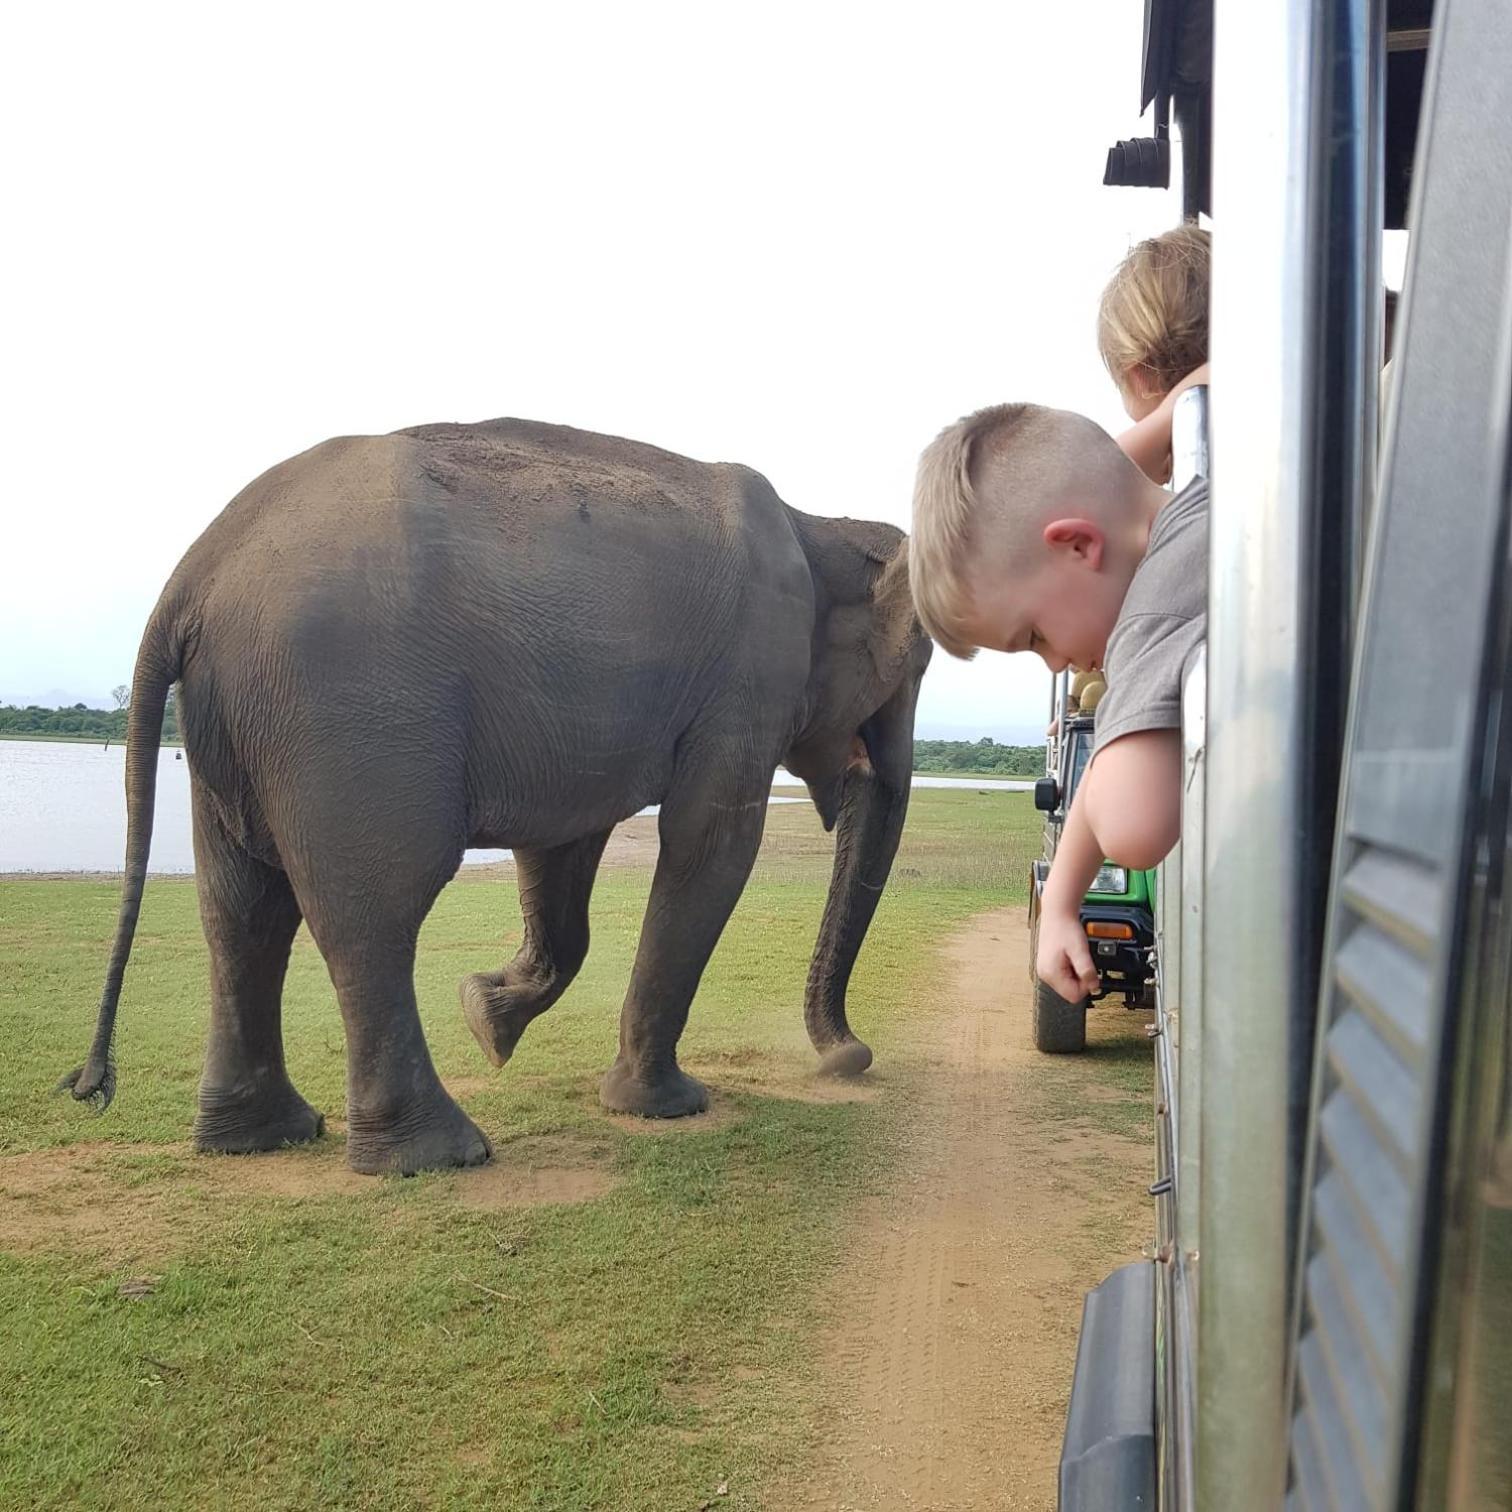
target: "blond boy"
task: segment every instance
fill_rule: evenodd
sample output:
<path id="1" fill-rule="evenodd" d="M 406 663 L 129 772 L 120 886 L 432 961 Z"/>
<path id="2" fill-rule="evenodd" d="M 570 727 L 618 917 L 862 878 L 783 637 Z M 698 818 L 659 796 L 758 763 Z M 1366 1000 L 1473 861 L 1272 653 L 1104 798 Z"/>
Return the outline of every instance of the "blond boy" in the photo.
<path id="1" fill-rule="evenodd" d="M 1055 674 L 1068 667 L 1105 670 L 1108 687 L 1098 706 L 1093 761 L 1075 796 L 1042 897 L 1037 974 L 1069 1001 L 1096 989 L 1099 981 L 1080 922 L 1080 904 L 1104 857 L 1135 869 L 1156 865 L 1179 837 L 1181 784 L 1180 695 L 1184 672 L 1206 629 L 1207 487 L 1201 479 L 1174 497 L 1143 473 L 1098 425 L 1074 413 L 1012 403 L 979 411 L 943 431 L 921 456 L 915 492 L 910 572 L 915 603 L 924 628 L 952 655 L 969 659 L 977 648 L 1037 652 Z"/>

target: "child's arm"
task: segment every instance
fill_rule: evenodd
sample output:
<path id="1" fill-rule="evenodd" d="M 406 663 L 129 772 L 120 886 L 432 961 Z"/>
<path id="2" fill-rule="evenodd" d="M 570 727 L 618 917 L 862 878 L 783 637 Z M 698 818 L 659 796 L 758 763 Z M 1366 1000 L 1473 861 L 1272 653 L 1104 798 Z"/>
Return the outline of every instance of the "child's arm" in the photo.
<path id="1" fill-rule="evenodd" d="M 1114 740 L 1097 755 L 1082 782 L 1067 819 L 1042 897 L 1036 975 L 1071 1002 L 1098 988 L 1098 977 L 1080 920 L 1080 905 L 1104 858 L 1136 870 L 1158 865 L 1180 837 L 1181 736 L 1174 728 L 1137 732 Z"/>
<path id="2" fill-rule="evenodd" d="M 1204 363 L 1177 383 L 1164 397 L 1156 409 L 1117 437 L 1117 445 L 1154 481 L 1163 484 L 1169 480 L 1171 470 L 1172 424 L 1176 401 L 1187 388 L 1210 382 L 1209 364 Z"/>
<path id="3" fill-rule="evenodd" d="M 1114 740 L 1096 755 L 1082 788 L 1092 782 L 1087 820 L 1107 859 L 1130 869 L 1148 869 L 1160 864 L 1180 837 L 1180 805 L 1182 786 L 1181 733 L 1175 728 L 1139 731 Z"/>
<path id="4" fill-rule="evenodd" d="M 1066 819 L 1042 896 L 1035 970 L 1038 978 L 1072 1003 L 1098 988 L 1099 980 L 1080 920 L 1080 903 L 1104 859 L 1102 848 L 1087 822 L 1088 796 L 1096 768 L 1096 763 L 1083 780 Z"/>
<path id="5" fill-rule="evenodd" d="M 1116 439 L 1118 446 L 1154 482 L 1163 484 L 1168 481 L 1171 469 L 1171 439 L 1172 417 L 1168 396 L 1158 407 L 1142 420 L 1120 433 Z"/>

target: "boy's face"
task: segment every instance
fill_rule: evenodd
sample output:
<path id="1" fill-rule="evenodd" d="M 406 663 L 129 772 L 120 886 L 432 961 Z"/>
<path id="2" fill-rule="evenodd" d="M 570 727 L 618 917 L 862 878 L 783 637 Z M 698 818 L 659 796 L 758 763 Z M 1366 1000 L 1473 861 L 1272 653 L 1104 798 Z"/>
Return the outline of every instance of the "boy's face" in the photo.
<path id="1" fill-rule="evenodd" d="M 1055 674 L 1070 666 L 1087 671 L 1101 666 L 1129 584 L 1110 557 L 1102 530 L 1088 520 L 1072 519 L 1053 522 L 1045 528 L 1042 560 L 1018 573 L 996 572 L 985 566 L 971 573 L 966 584 L 971 604 L 967 627 L 972 640 L 980 646 L 1007 652 L 1032 651 L 1040 656 Z"/>

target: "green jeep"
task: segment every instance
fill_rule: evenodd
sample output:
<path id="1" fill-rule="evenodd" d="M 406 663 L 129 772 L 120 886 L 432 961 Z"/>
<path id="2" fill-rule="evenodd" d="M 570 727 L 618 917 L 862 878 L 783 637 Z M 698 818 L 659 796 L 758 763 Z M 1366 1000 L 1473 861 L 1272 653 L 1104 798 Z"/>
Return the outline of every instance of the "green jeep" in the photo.
<path id="1" fill-rule="evenodd" d="M 1047 775 L 1036 781 L 1034 806 L 1046 814 L 1042 857 L 1033 861 L 1029 910 L 1031 983 L 1034 999 L 1034 1037 L 1037 1048 L 1046 1053 L 1072 1053 L 1086 1048 L 1086 1011 L 1091 1001 L 1121 991 L 1127 1007 L 1152 1007 L 1153 977 L 1155 871 L 1133 870 L 1107 863 L 1099 870 L 1079 912 L 1101 983 L 1098 993 L 1071 1003 L 1040 982 L 1035 971 L 1042 892 L 1069 808 L 1092 754 L 1095 715 L 1088 713 L 1061 718 L 1057 735 L 1047 746 Z"/>

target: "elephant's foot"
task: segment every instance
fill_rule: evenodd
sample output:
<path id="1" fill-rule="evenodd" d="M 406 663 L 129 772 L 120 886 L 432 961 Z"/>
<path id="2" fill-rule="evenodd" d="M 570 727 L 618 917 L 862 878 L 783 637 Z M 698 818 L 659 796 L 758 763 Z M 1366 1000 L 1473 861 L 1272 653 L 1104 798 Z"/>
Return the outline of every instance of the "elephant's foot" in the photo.
<path id="1" fill-rule="evenodd" d="M 820 1060 L 817 1074 L 822 1077 L 835 1078 L 849 1078 L 861 1076 L 872 1064 L 873 1056 L 869 1046 L 852 1036 L 829 1046 L 820 1051 Z"/>
<path id="2" fill-rule="evenodd" d="M 676 1118 L 705 1112 L 709 1104 L 708 1088 L 675 1066 L 654 1081 L 645 1080 L 623 1061 L 617 1061 L 602 1079 L 600 1090 L 600 1103 L 611 1111 L 647 1118 Z"/>
<path id="3" fill-rule="evenodd" d="M 242 1154 L 269 1151 L 314 1140 L 324 1131 L 324 1118 L 303 1099 L 286 1079 L 254 1093 L 224 1093 L 201 1087 L 192 1143 L 198 1151 Z"/>
<path id="4" fill-rule="evenodd" d="M 480 1165 L 490 1160 L 493 1152 L 491 1142 L 450 1097 L 439 1091 L 436 1096 L 423 1103 L 386 1115 L 349 1111 L 347 1153 L 348 1165 L 357 1173 L 413 1175 L 421 1171 Z"/>
<path id="5" fill-rule="evenodd" d="M 526 1027 L 541 1010 L 534 1002 L 524 999 L 519 988 L 508 986 L 500 976 L 479 973 L 462 978 L 459 990 L 464 1015 L 471 1032 L 492 1065 L 500 1068 L 510 1059 Z"/>

